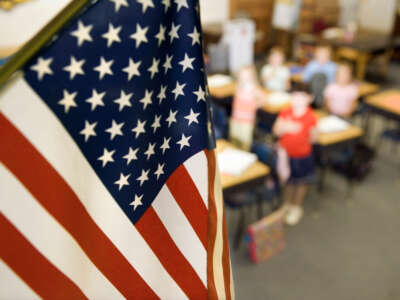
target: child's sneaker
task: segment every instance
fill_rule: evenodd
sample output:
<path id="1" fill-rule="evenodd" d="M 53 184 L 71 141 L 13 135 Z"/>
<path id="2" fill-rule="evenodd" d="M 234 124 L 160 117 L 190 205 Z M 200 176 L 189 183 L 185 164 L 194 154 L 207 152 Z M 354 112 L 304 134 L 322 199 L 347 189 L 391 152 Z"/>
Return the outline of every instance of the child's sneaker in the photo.
<path id="1" fill-rule="evenodd" d="M 289 225 L 295 226 L 301 219 L 304 213 L 303 209 L 301 206 L 295 205 L 291 205 L 286 215 L 285 222 Z"/>

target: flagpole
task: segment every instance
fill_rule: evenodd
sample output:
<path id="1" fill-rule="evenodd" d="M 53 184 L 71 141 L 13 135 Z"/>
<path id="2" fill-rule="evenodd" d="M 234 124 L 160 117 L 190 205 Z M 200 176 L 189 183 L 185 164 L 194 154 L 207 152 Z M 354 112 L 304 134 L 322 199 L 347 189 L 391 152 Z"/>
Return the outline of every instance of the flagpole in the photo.
<path id="1" fill-rule="evenodd" d="M 15 72 L 21 68 L 44 46 L 48 43 L 51 39 L 66 23 L 86 6 L 93 2 L 90 0 L 73 0 L 61 11 L 44 27 L 18 51 L 0 68 L 0 89 L 12 75 Z"/>

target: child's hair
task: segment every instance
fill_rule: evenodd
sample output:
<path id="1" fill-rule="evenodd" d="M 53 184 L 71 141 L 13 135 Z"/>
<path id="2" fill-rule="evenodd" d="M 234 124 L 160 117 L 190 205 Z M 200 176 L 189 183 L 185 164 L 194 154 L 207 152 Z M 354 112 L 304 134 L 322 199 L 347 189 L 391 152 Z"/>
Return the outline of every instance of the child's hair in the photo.
<path id="1" fill-rule="evenodd" d="M 338 67 L 343 67 L 347 68 L 350 72 L 350 73 L 353 77 L 353 65 L 347 61 L 343 60 L 344 61 L 340 61 L 338 64 Z"/>
<path id="2" fill-rule="evenodd" d="M 280 55 L 285 56 L 285 52 L 282 47 L 278 46 L 274 46 L 276 47 L 272 47 L 270 50 L 269 55 L 270 56 L 274 54 L 282 54 Z"/>
<path id="3" fill-rule="evenodd" d="M 251 73 L 255 84 L 258 84 L 258 81 L 256 69 L 254 65 L 246 65 L 248 66 L 243 66 L 236 74 L 236 78 L 238 82 L 239 86 L 241 84 L 240 79 L 241 81 L 241 73 L 245 71 L 250 71 Z"/>
<path id="4" fill-rule="evenodd" d="M 315 50 L 325 49 L 329 51 L 330 52 L 332 52 L 332 46 L 329 44 L 325 42 L 322 42 L 318 44 L 317 45 L 315 48 Z"/>
<path id="5" fill-rule="evenodd" d="M 300 92 L 308 94 L 311 94 L 311 90 L 309 85 L 305 83 L 300 82 L 296 82 L 292 84 L 290 91 L 292 93 L 296 92 Z"/>

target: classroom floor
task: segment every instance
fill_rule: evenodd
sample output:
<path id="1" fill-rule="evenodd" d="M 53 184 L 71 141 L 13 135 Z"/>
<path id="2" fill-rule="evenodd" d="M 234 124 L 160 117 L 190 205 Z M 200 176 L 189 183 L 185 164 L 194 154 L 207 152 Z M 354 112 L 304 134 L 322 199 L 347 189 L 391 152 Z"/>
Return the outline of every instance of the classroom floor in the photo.
<path id="1" fill-rule="evenodd" d="M 232 256 L 236 295 L 237 299 L 306 300 L 396 300 L 400 298 L 400 147 L 395 155 L 389 145 L 382 144 L 379 150 L 373 171 L 361 185 L 355 186 L 351 198 L 345 199 L 347 184 L 342 177 L 329 173 L 327 177 L 325 193 L 319 194 L 314 187 L 310 191 L 305 203 L 305 216 L 299 225 L 287 229 L 287 247 L 282 253 L 263 263 L 256 265 L 249 260 L 245 242 Z M 400 87 L 400 78 L 396 78 L 396 74 L 400 74 L 400 65 L 392 65 L 389 79 L 383 88 Z M 228 210 L 228 226 L 237 217 L 236 213 Z M 374 129 L 377 133 L 382 127 L 382 120 L 376 117 Z"/>

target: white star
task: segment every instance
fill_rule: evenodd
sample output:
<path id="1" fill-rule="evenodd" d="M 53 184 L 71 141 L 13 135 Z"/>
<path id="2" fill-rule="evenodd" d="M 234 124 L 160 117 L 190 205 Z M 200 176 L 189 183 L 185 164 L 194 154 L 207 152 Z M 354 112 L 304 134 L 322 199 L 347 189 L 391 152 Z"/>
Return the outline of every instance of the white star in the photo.
<path id="1" fill-rule="evenodd" d="M 126 176 L 122 173 L 121 172 L 119 180 L 115 181 L 114 184 L 117 184 L 119 186 L 119 190 L 121 190 L 125 185 L 128 186 L 129 184 L 128 180 L 130 176 L 130 174 L 126 175 Z"/>
<path id="2" fill-rule="evenodd" d="M 137 157 L 137 153 L 139 149 L 140 148 L 136 148 L 134 151 L 130 146 L 129 149 L 129 153 L 122 157 L 127 160 L 127 165 L 129 165 L 132 160 L 136 160 L 138 159 Z"/>
<path id="3" fill-rule="evenodd" d="M 197 119 L 200 114 L 201 113 L 194 113 L 194 112 L 191 108 L 190 110 L 190 114 L 184 117 L 184 118 L 188 120 L 188 126 L 190 126 L 193 122 L 198 124 L 199 123 L 198 119 Z"/>
<path id="4" fill-rule="evenodd" d="M 172 90 L 172 92 L 175 96 L 174 95 L 175 101 L 180 95 L 184 96 L 184 94 L 183 90 L 186 85 L 186 83 L 181 85 L 180 85 L 178 81 L 176 82 L 176 86 L 174 90 Z"/>
<path id="5" fill-rule="evenodd" d="M 187 70 L 188 68 L 193 70 L 194 68 L 192 64 L 195 59 L 196 58 L 190 58 L 187 54 L 186 52 L 183 60 L 178 63 L 181 65 L 182 65 L 182 72 L 185 72 L 186 68 Z"/>
<path id="6" fill-rule="evenodd" d="M 140 100 L 138 101 L 143 104 L 143 110 L 145 110 L 148 105 L 153 103 L 151 98 L 153 94 L 153 91 L 149 92 L 146 88 L 145 92 L 145 96 Z"/>
<path id="7" fill-rule="evenodd" d="M 171 139 L 170 136 L 167 140 L 164 136 L 164 140 L 163 143 L 160 147 L 161 150 L 162 148 L 162 153 L 164 154 L 166 150 L 170 148 L 169 143 Z"/>
<path id="8" fill-rule="evenodd" d="M 162 45 L 161 44 L 165 39 L 166 27 L 165 27 L 162 25 L 160 25 L 160 29 L 158 33 L 155 36 L 158 41 L 158 46 Z"/>
<path id="9" fill-rule="evenodd" d="M 181 24 L 180 24 L 176 26 L 175 25 L 173 22 L 172 25 L 170 32 L 169 31 L 170 40 L 171 44 L 173 42 L 174 38 L 179 39 L 178 29 L 179 30 L 181 26 Z"/>
<path id="10" fill-rule="evenodd" d="M 139 196 L 135 194 L 134 200 L 129 204 L 132 206 L 133 206 L 133 210 L 135 211 L 137 207 L 142 205 L 143 203 L 141 201 L 143 197 L 143 195 Z"/>
<path id="11" fill-rule="evenodd" d="M 154 58 L 153 57 L 153 61 L 151 67 L 148 68 L 148 70 L 151 74 L 151 79 L 153 79 L 154 75 L 159 72 L 158 66 L 160 62 L 159 58 L 158 60 Z"/>
<path id="12" fill-rule="evenodd" d="M 136 31 L 134 34 L 130 35 L 130 38 L 135 39 L 136 43 L 136 48 L 138 48 L 142 42 L 143 42 L 147 43 L 148 41 L 146 36 L 147 30 L 148 32 L 149 27 L 142 28 L 139 23 L 138 25 L 137 23 L 136 27 Z"/>
<path id="13" fill-rule="evenodd" d="M 91 124 L 87 121 L 85 119 L 85 127 L 80 132 L 81 135 L 85 135 L 84 136 L 85 141 L 86 143 L 91 136 L 96 136 L 95 128 L 97 124 L 97 122 L 95 122 Z"/>
<path id="14" fill-rule="evenodd" d="M 128 6 L 127 0 L 111 0 L 109 1 L 114 2 L 115 6 L 115 12 L 118 12 L 121 6 L 129 7 Z"/>
<path id="15" fill-rule="evenodd" d="M 176 123 L 177 122 L 176 117 L 177 111 L 178 113 L 177 109 L 174 113 L 171 109 L 168 117 L 166 120 L 168 123 L 168 127 L 170 127 L 172 123 Z"/>
<path id="16" fill-rule="evenodd" d="M 51 62 L 52 64 L 53 58 L 44 59 L 41 57 L 39 57 L 37 62 L 34 66 L 33 64 L 30 69 L 37 72 L 38 80 L 42 80 L 42 79 L 46 74 L 51 75 L 54 73 L 52 71 L 50 67 Z"/>
<path id="17" fill-rule="evenodd" d="M 173 55 L 170 56 L 166 55 L 166 59 L 163 65 L 163 66 L 165 70 L 165 74 L 167 73 L 168 69 L 172 69 L 171 60 L 172 62 Z"/>
<path id="18" fill-rule="evenodd" d="M 92 42 L 93 40 L 91 36 L 90 37 L 90 32 L 93 27 L 93 25 L 88 25 L 86 26 L 82 23 L 84 22 L 79 21 L 78 24 L 78 29 L 74 30 L 76 31 L 71 32 L 71 35 L 77 38 L 78 47 L 80 47 L 85 41 Z"/>
<path id="19" fill-rule="evenodd" d="M 103 92 L 99 94 L 94 88 L 92 91 L 92 96 L 85 101 L 86 102 L 91 104 L 91 111 L 94 111 L 97 106 L 104 106 L 103 97 L 105 96 L 106 92 Z"/>
<path id="20" fill-rule="evenodd" d="M 146 151 L 143 153 L 147 156 L 147 160 L 149 160 L 150 157 L 155 154 L 154 148 L 155 148 L 156 143 L 151 144 L 150 142 Z"/>
<path id="21" fill-rule="evenodd" d="M 186 137 L 183 133 L 182 136 L 182 138 L 176 143 L 180 145 L 180 150 L 182 150 L 185 146 L 190 147 L 189 141 L 191 137 L 191 136 Z"/>
<path id="22" fill-rule="evenodd" d="M 151 126 L 153 129 L 153 133 L 155 133 L 157 129 L 161 127 L 160 120 L 161 122 L 161 115 L 155 115 L 154 121 Z"/>
<path id="23" fill-rule="evenodd" d="M 70 62 L 71 63 L 62 69 L 70 73 L 70 80 L 72 80 L 77 74 L 84 75 L 84 71 L 82 70 L 82 66 L 85 62 L 85 60 L 83 59 L 79 61 L 76 60 L 74 56 L 71 56 Z"/>
<path id="24" fill-rule="evenodd" d="M 116 28 L 111 24 L 113 23 L 109 23 L 109 25 L 108 32 L 105 33 L 101 36 L 106 39 L 107 39 L 107 47 L 110 47 L 113 43 L 114 42 L 121 42 L 119 35 L 118 35 L 122 28 L 122 26 L 116 27 Z"/>
<path id="25" fill-rule="evenodd" d="M 103 56 L 100 59 L 100 64 L 96 67 L 93 69 L 98 72 L 99 72 L 99 79 L 101 80 L 106 74 L 111 75 L 113 75 L 113 73 L 111 69 L 111 65 L 112 65 L 114 61 L 112 60 L 106 61 Z"/>
<path id="26" fill-rule="evenodd" d="M 142 186 L 143 183 L 149 179 L 148 176 L 150 170 L 145 171 L 143 168 L 141 175 L 136 179 L 136 180 L 140 182 L 140 186 Z"/>
<path id="27" fill-rule="evenodd" d="M 114 162 L 114 161 L 113 157 L 112 157 L 115 152 L 115 150 L 109 151 L 105 148 L 104 147 L 103 155 L 97 159 L 102 161 L 102 167 L 105 167 L 108 162 Z"/>
<path id="28" fill-rule="evenodd" d="M 64 88 L 63 93 L 63 99 L 62 99 L 57 103 L 64 106 L 64 112 L 67 113 L 68 113 L 70 108 L 73 107 L 77 107 L 77 105 L 74 99 L 76 97 L 77 93 L 78 92 L 71 93 L 71 94 L 66 90 Z"/>
<path id="29" fill-rule="evenodd" d="M 145 13 L 148 7 L 154 8 L 154 4 L 152 0 L 138 0 L 136 1 L 142 5 L 142 13 Z"/>
<path id="30" fill-rule="evenodd" d="M 196 27 L 195 26 L 193 32 L 188 34 L 188 35 L 192 40 L 192 46 L 196 44 L 197 42 L 200 46 L 200 33 L 198 32 Z"/>
<path id="31" fill-rule="evenodd" d="M 187 0 L 174 0 L 174 1 L 177 6 L 177 11 L 179 12 L 182 7 L 188 8 Z"/>
<path id="32" fill-rule="evenodd" d="M 201 101 L 202 99 L 205 103 L 206 100 L 205 97 L 205 93 L 202 88 L 200 84 L 198 90 L 193 92 L 193 95 L 194 93 L 197 97 L 197 102 Z"/>
<path id="33" fill-rule="evenodd" d="M 111 127 L 105 130 L 106 132 L 110 133 L 110 140 L 112 140 L 118 135 L 123 136 L 122 130 L 121 130 L 124 124 L 124 122 L 119 123 L 119 124 L 114 121 L 116 120 L 112 120 L 112 124 Z"/>
<path id="34" fill-rule="evenodd" d="M 146 132 L 145 129 L 145 125 L 147 121 L 146 120 L 142 122 L 141 122 L 139 118 L 137 124 L 137 126 L 131 130 L 133 131 L 131 132 L 135 132 L 135 138 L 137 138 L 141 133 L 145 133 Z"/>
<path id="35" fill-rule="evenodd" d="M 170 0 L 162 0 L 162 3 L 165 7 L 165 12 L 167 12 L 167 11 L 171 4 L 170 5 Z"/>
<path id="36" fill-rule="evenodd" d="M 135 63 L 133 59 L 129 58 L 129 65 L 122 70 L 127 73 L 128 73 L 128 81 L 132 79 L 132 77 L 136 75 L 136 76 L 140 76 L 139 68 L 141 64 L 141 61 L 139 61 Z"/>
<path id="37" fill-rule="evenodd" d="M 157 181 L 161 175 L 164 174 L 164 168 L 165 164 L 158 164 L 158 168 L 157 169 L 154 173 L 157 177 Z"/>
<path id="38" fill-rule="evenodd" d="M 130 100 L 131 96 L 132 98 L 133 93 L 125 94 L 125 93 L 122 89 L 121 91 L 120 98 L 114 100 L 114 104 L 115 103 L 119 104 L 119 111 L 122 111 L 125 106 L 131 107 L 132 106 Z"/>
<path id="39" fill-rule="evenodd" d="M 165 99 L 166 97 L 166 92 L 167 86 L 165 85 L 166 86 L 161 85 L 159 95 L 158 93 L 157 97 L 159 100 L 159 104 L 161 104 L 164 98 Z"/>

